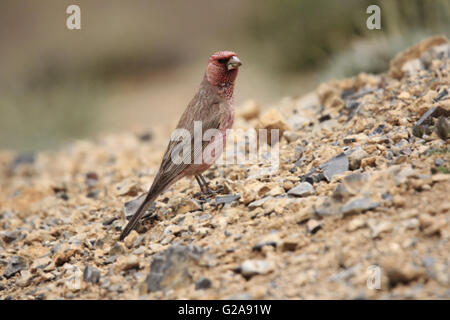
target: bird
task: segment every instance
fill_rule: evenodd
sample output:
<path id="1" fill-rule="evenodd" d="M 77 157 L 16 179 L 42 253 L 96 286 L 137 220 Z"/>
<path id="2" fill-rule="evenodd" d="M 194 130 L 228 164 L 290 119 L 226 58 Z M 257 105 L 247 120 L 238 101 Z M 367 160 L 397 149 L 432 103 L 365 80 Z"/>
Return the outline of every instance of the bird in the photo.
<path id="1" fill-rule="evenodd" d="M 140 219 L 162 193 L 179 180 L 185 177 L 194 177 L 203 193 L 212 193 L 207 181 L 202 175 L 222 153 L 225 146 L 228 130 L 232 127 L 234 120 L 234 87 L 239 68 L 242 62 L 234 51 L 219 51 L 209 57 L 203 79 L 198 90 L 179 119 L 176 129 L 187 134 L 188 139 L 171 139 L 163 156 L 159 169 L 145 198 L 121 233 L 119 240 L 124 240 L 127 236 L 137 225 Z M 214 129 L 217 134 L 206 141 L 202 139 L 200 144 L 194 141 L 196 123 L 201 122 L 201 138 L 210 129 Z M 186 147 L 190 151 L 188 155 L 191 161 L 174 161 L 173 154 Z"/>

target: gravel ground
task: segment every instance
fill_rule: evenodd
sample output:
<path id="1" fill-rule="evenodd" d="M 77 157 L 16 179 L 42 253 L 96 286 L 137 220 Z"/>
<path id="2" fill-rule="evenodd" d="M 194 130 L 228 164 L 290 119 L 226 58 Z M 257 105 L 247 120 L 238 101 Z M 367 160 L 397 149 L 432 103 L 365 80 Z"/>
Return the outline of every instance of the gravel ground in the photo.
<path id="1" fill-rule="evenodd" d="M 117 240 L 133 207 L 151 183 L 167 142 L 167 128 L 140 135 L 126 134 L 108 136 L 95 141 L 80 141 L 53 152 L 44 152 L 32 155 L 19 155 L 6 151 L 0 153 L 0 298 L 5 299 L 367 299 L 450 299 L 450 200 L 450 150 L 448 144 L 450 112 L 449 59 L 450 46 L 445 38 L 435 37 L 424 41 L 393 58 L 389 71 L 382 75 L 360 74 L 353 78 L 324 83 L 304 98 L 283 98 L 275 107 L 261 114 L 258 103 L 251 101 L 238 108 L 235 128 L 276 128 L 282 131 L 279 143 L 280 169 L 274 174 L 268 174 L 268 164 L 248 162 L 244 165 L 214 165 L 205 175 L 218 193 L 215 197 L 201 195 L 195 180 L 183 179 L 162 195 L 143 223 L 122 242 Z M 239 133 L 234 140 L 245 139 Z"/>

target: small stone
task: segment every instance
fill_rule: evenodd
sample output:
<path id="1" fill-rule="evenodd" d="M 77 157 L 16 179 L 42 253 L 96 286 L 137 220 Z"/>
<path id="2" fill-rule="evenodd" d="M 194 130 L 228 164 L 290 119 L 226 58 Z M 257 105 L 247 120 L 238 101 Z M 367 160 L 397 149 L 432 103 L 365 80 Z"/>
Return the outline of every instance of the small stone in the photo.
<path id="1" fill-rule="evenodd" d="M 413 59 L 403 64 L 402 69 L 401 67 L 402 72 L 408 73 L 411 75 L 415 74 L 421 70 L 425 69 L 424 68 L 424 66 L 422 62 L 419 58 L 415 58 L 417 59 Z"/>
<path id="2" fill-rule="evenodd" d="M 434 163 L 436 167 L 437 166 L 441 166 L 445 164 L 445 160 L 441 158 L 437 158 L 439 159 L 436 159 Z"/>
<path id="3" fill-rule="evenodd" d="M 200 277 L 195 283 L 195 290 L 204 290 L 209 288 L 213 285 L 212 284 L 211 280 L 205 277 Z"/>
<path id="4" fill-rule="evenodd" d="M 288 131 L 290 130 L 283 132 L 283 135 L 289 143 L 295 142 L 295 141 L 299 139 L 299 136 L 296 132 L 292 131 Z"/>
<path id="5" fill-rule="evenodd" d="M 258 133 L 258 138 L 260 133 L 261 133 L 259 129 L 264 129 L 268 131 L 266 136 L 267 140 L 267 144 L 272 145 L 272 143 L 277 143 L 278 141 L 272 137 L 272 130 L 278 130 L 278 139 L 280 139 L 283 134 L 285 130 L 291 130 L 290 125 L 285 121 L 283 116 L 280 112 L 275 109 L 271 109 L 264 113 L 261 117 L 255 129 L 256 129 Z"/>
<path id="6" fill-rule="evenodd" d="M 137 182 L 131 179 L 126 179 L 116 185 L 116 194 L 119 196 L 136 196 L 138 193 L 140 189 L 138 186 Z"/>
<path id="7" fill-rule="evenodd" d="M 94 284 L 99 282 L 100 280 L 101 274 L 99 270 L 94 267 L 92 267 L 88 265 L 86 265 L 83 274 L 83 279 L 85 282 L 94 283 Z"/>
<path id="8" fill-rule="evenodd" d="M 28 268 L 27 260 L 23 257 L 19 256 L 12 256 L 9 260 L 6 267 L 4 272 L 4 276 L 8 279 L 10 278 L 17 273 Z"/>
<path id="9" fill-rule="evenodd" d="M 373 239 L 377 238 L 380 234 L 388 232 L 392 230 L 393 226 L 391 222 L 387 221 L 378 222 L 371 220 L 370 220 L 368 224 L 371 230 L 371 236 Z"/>
<path id="10" fill-rule="evenodd" d="M 426 276 L 426 272 L 421 268 L 414 266 L 411 264 L 405 264 L 395 259 L 387 259 L 383 264 L 383 268 L 387 275 L 389 282 L 389 287 L 394 287 L 400 284 L 407 284 L 420 278 Z"/>
<path id="11" fill-rule="evenodd" d="M 309 183 L 307 182 L 301 182 L 301 183 L 288 191 L 288 195 L 296 196 L 299 197 L 303 197 L 311 195 L 315 193 L 314 187 Z"/>
<path id="12" fill-rule="evenodd" d="M 317 220 L 311 219 L 307 222 L 306 228 L 307 226 L 307 231 L 312 234 L 315 234 L 317 231 L 321 229 L 321 225 Z"/>
<path id="13" fill-rule="evenodd" d="M 347 203 L 342 207 L 341 212 L 343 214 L 355 214 L 370 210 L 377 208 L 380 204 L 375 202 L 372 202 L 369 198 L 363 197 L 361 198 L 357 198 L 352 200 Z"/>
<path id="14" fill-rule="evenodd" d="M 121 255 L 125 253 L 125 250 L 121 244 L 116 242 L 112 248 L 110 250 L 108 254 L 111 256 L 116 256 Z"/>
<path id="15" fill-rule="evenodd" d="M 33 272 L 34 271 L 38 269 L 43 269 L 45 268 L 52 263 L 52 261 L 49 256 L 45 257 L 44 257 L 34 260 L 30 268 Z"/>
<path id="16" fill-rule="evenodd" d="M 408 99 L 410 98 L 410 94 L 408 92 L 404 91 L 400 93 L 398 97 L 400 99 Z"/>
<path id="17" fill-rule="evenodd" d="M 265 260 L 246 260 L 234 270 L 239 273 L 243 276 L 247 278 L 249 278 L 255 275 L 266 274 L 272 271 L 273 269 L 273 265 L 267 261 Z"/>
<path id="18" fill-rule="evenodd" d="M 329 161 L 319 166 L 323 171 L 325 178 L 330 182 L 333 176 L 344 173 L 344 172 L 348 171 L 349 167 L 349 162 L 347 156 L 343 153 L 342 153 L 337 156 Z"/>
<path id="19" fill-rule="evenodd" d="M 274 246 L 272 247 L 276 248 L 278 242 L 280 241 L 279 236 L 277 233 L 272 233 L 265 236 L 258 240 L 256 244 L 253 246 L 253 250 L 260 251 L 261 251 L 264 246 Z"/>
<path id="20" fill-rule="evenodd" d="M 29 285 L 30 284 L 33 277 L 30 271 L 28 270 L 22 270 L 20 273 L 21 276 L 18 280 L 17 278 L 16 284 L 20 287 L 25 287 Z"/>
<path id="21" fill-rule="evenodd" d="M 255 208 L 263 206 L 266 201 L 270 200 L 274 198 L 270 196 L 268 197 L 266 197 L 259 200 L 254 201 L 248 204 L 248 207 L 251 208 Z"/>
<path id="22" fill-rule="evenodd" d="M 369 154 L 364 150 L 360 147 L 357 147 L 353 152 L 348 155 L 349 167 L 350 170 L 355 170 L 359 169 L 361 165 L 361 161 L 365 158 L 369 156 Z"/>
<path id="23" fill-rule="evenodd" d="M 260 112 L 260 108 L 258 104 L 255 100 L 247 100 L 237 111 L 237 116 L 240 117 L 244 118 L 246 120 L 250 120 L 258 117 Z"/>
<path id="24" fill-rule="evenodd" d="M 134 245 L 134 244 L 137 239 L 139 235 L 135 230 L 132 230 L 128 236 L 124 239 L 124 243 L 127 248 L 131 249 Z"/>
<path id="25" fill-rule="evenodd" d="M 444 140 L 448 140 L 447 139 L 450 135 L 450 124 L 448 120 L 445 117 L 441 116 L 441 118 L 440 116 L 436 125 L 436 132 L 439 137 Z"/>
<path id="26" fill-rule="evenodd" d="M 120 256 L 115 263 L 114 268 L 114 272 L 118 273 L 122 271 L 126 271 L 132 269 L 138 269 L 140 264 L 139 261 L 138 257 L 134 255 L 129 255 L 131 256 Z"/>
<path id="27" fill-rule="evenodd" d="M 21 233 L 17 231 L 6 231 L 2 233 L 1 236 L 2 237 L 4 242 L 6 243 L 10 243 L 18 239 L 21 235 Z"/>
<path id="28" fill-rule="evenodd" d="M 223 205 L 234 202 L 235 201 L 240 199 L 240 195 L 238 194 L 234 194 L 232 195 L 220 196 L 216 197 L 216 205 Z"/>
<path id="29" fill-rule="evenodd" d="M 349 224 L 348 225 L 347 230 L 350 232 L 352 232 L 356 230 L 364 227 L 367 225 L 365 220 L 364 220 L 360 218 L 356 218 L 352 220 L 351 220 Z"/>
<path id="30" fill-rule="evenodd" d="M 192 280 L 189 270 L 190 266 L 198 262 L 203 254 L 203 250 L 199 247 L 190 245 L 186 246 L 177 245 L 173 245 L 163 252 L 154 256 L 153 260 L 150 267 L 150 272 L 146 279 L 147 289 L 150 292 L 173 289 L 186 286 L 190 284 Z"/>
<path id="31" fill-rule="evenodd" d="M 193 199 L 184 199 L 179 207 L 178 206 L 177 213 L 179 214 L 183 214 L 189 212 L 198 211 L 202 209 L 201 205 L 195 200 Z"/>

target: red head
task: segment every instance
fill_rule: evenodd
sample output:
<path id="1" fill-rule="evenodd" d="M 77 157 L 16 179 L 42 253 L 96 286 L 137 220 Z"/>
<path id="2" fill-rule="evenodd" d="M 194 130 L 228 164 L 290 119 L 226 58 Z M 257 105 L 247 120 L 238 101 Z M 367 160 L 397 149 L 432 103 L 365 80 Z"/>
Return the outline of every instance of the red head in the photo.
<path id="1" fill-rule="evenodd" d="M 215 53 L 211 55 L 208 61 L 208 65 L 206 71 L 206 75 L 208 82 L 212 85 L 222 87 L 232 86 L 237 76 L 238 70 L 239 67 L 242 63 L 234 52 L 228 51 L 221 51 Z"/>

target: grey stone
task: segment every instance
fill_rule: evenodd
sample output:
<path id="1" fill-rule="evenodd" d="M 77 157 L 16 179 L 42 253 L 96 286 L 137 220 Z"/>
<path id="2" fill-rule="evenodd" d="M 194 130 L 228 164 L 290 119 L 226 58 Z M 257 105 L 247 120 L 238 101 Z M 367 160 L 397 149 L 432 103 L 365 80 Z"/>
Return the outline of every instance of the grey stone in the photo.
<path id="1" fill-rule="evenodd" d="M 347 214 L 360 213 L 369 210 L 373 209 L 379 206 L 379 203 L 373 202 L 368 198 L 364 197 L 360 198 L 357 198 L 350 201 L 343 206 L 340 213 Z"/>
<path id="2" fill-rule="evenodd" d="M 150 267 L 150 272 L 146 280 L 148 292 L 152 292 L 174 288 L 188 285 L 192 282 L 192 278 L 189 272 L 189 267 L 194 263 L 199 261 L 203 253 L 203 249 L 192 245 L 185 246 L 179 245 L 173 245 L 163 252 L 154 257 Z"/>
<path id="3" fill-rule="evenodd" d="M 212 283 L 210 279 L 204 277 L 200 277 L 195 283 L 195 290 L 202 290 L 210 288 L 212 285 Z"/>
<path id="4" fill-rule="evenodd" d="M 271 196 L 269 196 L 258 200 L 256 200 L 248 204 L 248 207 L 251 208 L 255 208 L 260 207 L 267 201 L 274 198 Z"/>
<path id="5" fill-rule="evenodd" d="M 271 265 L 268 261 L 264 260 L 246 260 L 235 269 L 235 272 L 242 274 L 243 277 L 249 278 L 255 275 L 260 274 L 264 274 L 270 271 L 271 269 Z"/>
<path id="6" fill-rule="evenodd" d="M 307 182 L 301 182 L 301 183 L 288 191 L 288 195 L 298 196 L 299 197 L 303 197 L 311 195 L 315 193 L 314 187 L 311 184 Z"/>
<path id="7" fill-rule="evenodd" d="M 24 258 L 20 256 L 12 256 L 9 260 L 7 265 L 5 269 L 4 275 L 6 278 L 10 278 L 17 273 L 28 268 L 27 260 Z"/>
<path id="8" fill-rule="evenodd" d="M 338 174 L 341 174 L 349 170 L 349 162 L 347 156 L 343 153 L 342 153 L 337 156 L 329 161 L 319 166 L 323 171 L 324 175 L 327 180 L 327 181 L 331 181 L 332 177 Z"/>
<path id="9" fill-rule="evenodd" d="M 239 194 L 233 194 L 235 195 L 230 195 L 220 196 L 216 197 L 216 205 L 223 205 L 234 202 L 235 201 L 241 198 Z"/>
<path id="10" fill-rule="evenodd" d="M 92 267 L 88 265 L 86 265 L 84 270 L 83 277 L 84 281 L 87 282 L 94 283 L 98 283 L 100 280 L 101 274 L 99 270 L 94 267 Z"/>

